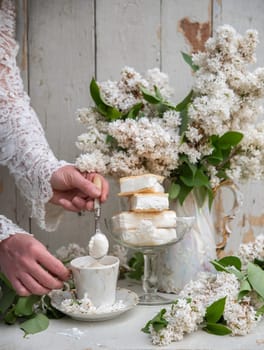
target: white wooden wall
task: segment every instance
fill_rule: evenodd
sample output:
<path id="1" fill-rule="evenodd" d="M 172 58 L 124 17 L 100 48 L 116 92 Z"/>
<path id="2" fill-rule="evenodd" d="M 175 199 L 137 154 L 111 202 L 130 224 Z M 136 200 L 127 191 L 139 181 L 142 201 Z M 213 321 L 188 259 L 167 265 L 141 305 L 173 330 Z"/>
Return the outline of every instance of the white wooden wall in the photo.
<path id="1" fill-rule="evenodd" d="M 175 102 L 180 101 L 189 91 L 192 79 L 190 71 L 181 58 L 181 51 L 190 53 L 201 48 L 208 34 L 220 24 L 231 24 L 241 33 L 250 28 L 258 29 L 261 42 L 258 49 L 258 65 L 264 66 L 264 23 L 263 19 L 264 7 L 264 0 L 182 0 L 17 0 L 17 39 L 20 44 L 20 53 L 18 58 L 26 88 L 30 94 L 32 103 L 46 132 L 47 138 L 54 152 L 58 158 L 73 162 L 79 153 L 74 142 L 83 129 L 75 120 L 75 112 L 78 107 L 83 107 L 89 104 L 89 83 L 93 75 L 99 80 L 118 79 L 120 70 L 123 66 L 128 65 L 143 73 L 148 69 L 157 66 L 170 75 L 171 83 L 175 90 Z M 27 211 L 6 169 L 0 168 L 0 211 L 33 233 L 53 251 L 63 244 L 74 242 L 87 246 L 88 237 L 93 231 L 93 220 L 89 214 L 82 216 L 68 212 L 57 232 L 49 233 L 41 231 L 34 221 L 29 220 Z M 228 247 L 230 251 L 241 241 L 251 240 L 253 234 L 261 233 L 264 222 L 264 204 L 263 184 L 243 184 L 244 204 L 238 217 L 232 226 L 234 232 Z M 103 217 L 110 216 L 118 210 L 119 204 L 116 195 L 117 187 L 111 179 L 111 195 L 108 203 L 103 206 Z"/>

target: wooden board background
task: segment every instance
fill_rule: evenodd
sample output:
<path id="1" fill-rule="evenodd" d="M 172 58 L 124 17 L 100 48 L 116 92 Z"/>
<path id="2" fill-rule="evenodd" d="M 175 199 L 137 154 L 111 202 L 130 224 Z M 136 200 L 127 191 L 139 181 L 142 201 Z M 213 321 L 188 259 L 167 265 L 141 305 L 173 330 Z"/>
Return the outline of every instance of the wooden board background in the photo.
<path id="1" fill-rule="evenodd" d="M 31 101 L 45 130 L 51 147 L 58 158 L 73 162 L 79 153 L 75 145 L 76 138 L 84 129 L 75 121 L 75 112 L 77 108 L 86 106 L 90 103 L 89 92 L 89 83 L 93 75 L 99 80 L 118 79 L 121 68 L 126 65 L 131 66 L 142 73 L 150 68 L 159 67 L 170 76 L 171 83 L 175 91 L 175 102 L 180 101 L 189 91 L 192 80 L 190 70 L 181 58 L 180 51 L 189 52 L 201 48 L 209 33 L 221 24 L 231 24 L 241 33 L 250 28 L 257 29 L 262 43 L 258 48 L 258 66 L 264 66 L 264 0 L 258 0 L 176 0 L 17 0 L 17 39 L 21 45 L 18 59 L 25 85 L 31 97 Z M 62 223 L 56 232 L 48 233 L 40 230 L 34 221 L 31 221 L 20 197 L 6 169 L 0 168 L 0 211 L 33 233 L 53 251 L 64 244 L 74 241 L 86 247 L 89 235 L 93 232 L 93 220 L 90 214 L 81 216 L 67 212 Z M 244 203 L 238 216 L 232 224 L 233 234 L 229 241 L 227 251 L 233 251 L 241 241 L 251 240 L 254 235 L 261 233 L 264 222 L 264 198 L 263 183 L 248 183 L 241 186 L 244 197 Z M 108 217 L 119 210 L 120 205 L 116 196 L 117 186 L 113 180 L 109 178 L 111 185 L 111 199 L 103 206 L 103 217 Z"/>

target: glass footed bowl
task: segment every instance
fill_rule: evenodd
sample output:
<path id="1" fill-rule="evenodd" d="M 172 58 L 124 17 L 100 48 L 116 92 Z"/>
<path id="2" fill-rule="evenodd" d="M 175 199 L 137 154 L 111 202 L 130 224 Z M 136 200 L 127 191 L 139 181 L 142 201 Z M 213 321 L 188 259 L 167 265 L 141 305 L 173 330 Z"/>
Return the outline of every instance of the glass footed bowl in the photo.
<path id="1" fill-rule="evenodd" d="M 112 219 L 105 219 L 106 228 L 115 242 L 121 245 L 134 250 L 142 252 L 144 257 L 144 273 L 142 281 L 143 294 L 139 298 L 139 304 L 150 305 L 154 305 L 167 304 L 172 302 L 171 299 L 165 297 L 158 294 L 158 279 L 159 257 L 160 253 L 171 245 L 176 244 L 182 240 L 186 233 L 190 231 L 195 220 L 195 217 L 177 217 L 176 222 L 176 227 L 175 227 L 177 236 L 176 238 L 159 244 L 133 244 L 125 240 L 122 232 L 114 232 L 113 227 Z"/>
<path id="2" fill-rule="evenodd" d="M 163 249 L 173 244 L 177 243 L 183 239 L 186 233 L 188 233 L 192 226 L 195 219 L 195 217 L 177 217 L 176 228 L 175 226 L 177 237 L 168 241 L 160 243 L 146 244 L 134 244 L 129 242 L 124 238 L 124 234 L 121 232 L 114 232 L 113 228 L 112 218 L 105 220 L 106 227 L 111 236 L 115 241 L 115 242 L 128 248 L 135 249 L 135 250 L 144 252 L 146 250 Z"/>

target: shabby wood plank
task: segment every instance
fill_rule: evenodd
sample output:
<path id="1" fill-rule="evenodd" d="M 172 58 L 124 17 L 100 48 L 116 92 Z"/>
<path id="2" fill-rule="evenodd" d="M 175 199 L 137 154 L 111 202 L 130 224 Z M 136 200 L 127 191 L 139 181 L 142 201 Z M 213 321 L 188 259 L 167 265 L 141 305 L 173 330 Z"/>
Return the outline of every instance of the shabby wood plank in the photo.
<path id="1" fill-rule="evenodd" d="M 211 0 L 205 0 L 199 1 L 191 0 L 168 0 L 161 1 L 162 7 L 161 6 L 162 17 L 161 21 L 162 25 L 161 34 L 161 54 L 162 70 L 169 74 L 171 84 L 174 89 L 174 98 L 177 104 L 190 92 L 192 81 L 192 75 L 189 67 L 184 61 L 181 54 L 183 52 L 190 54 L 199 50 L 203 50 L 204 43 L 210 35 L 211 29 Z"/>
<path id="2" fill-rule="evenodd" d="M 120 71 L 124 66 L 131 66 L 143 74 L 146 70 L 160 65 L 160 0 L 136 0 L 132 1 L 112 0 L 96 0 L 96 37 L 97 41 L 96 46 L 97 77 L 99 80 L 112 79 L 118 79 Z"/>
<path id="3" fill-rule="evenodd" d="M 33 106 L 37 112 L 45 131 L 51 147 L 58 158 L 73 162 L 79 153 L 75 145 L 76 138 L 83 131 L 76 121 L 75 114 L 76 109 L 87 105 L 89 98 L 89 82 L 94 73 L 95 62 L 94 57 L 94 0 L 88 0 L 40 0 L 38 1 L 29 1 L 29 52 L 30 94 Z M 77 242 L 85 246 L 88 241 L 87 237 L 88 233 L 93 231 L 93 225 L 92 220 L 88 220 L 87 216 L 81 217 L 74 213 L 67 213 L 57 232 L 47 233 L 40 230 L 34 223 L 32 228 L 35 235 L 53 251 L 62 245 L 71 242 Z"/>

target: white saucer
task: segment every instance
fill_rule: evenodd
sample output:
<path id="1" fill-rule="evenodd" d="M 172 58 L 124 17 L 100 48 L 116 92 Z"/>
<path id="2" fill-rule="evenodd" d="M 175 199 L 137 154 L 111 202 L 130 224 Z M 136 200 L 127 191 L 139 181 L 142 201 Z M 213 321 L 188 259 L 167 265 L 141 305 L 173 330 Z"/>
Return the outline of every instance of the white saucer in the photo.
<path id="1" fill-rule="evenodd" d="M 70 317 L 79 321 L 102 321 L 106 320 L 111 319 L 129 310 L 138 304 L 139 299 L 136 293 L 130 290 L 124 288 L 120 289 L 118 288 L 116 292 L 116 302 L 113 306 L 108 308 L 104 310 L 97 309 L 93 310 L 86 309 L 81 311 L 77 309 L 76 311 L 68 311 L 62 306 L 62 302 L 67 299 L 73 299 L 72 293 L 70 291 L 54 290 L 49 293 L 51 300 L 51 305 L 58 310 L 63 313 Z M 118 307 L 115 306 L 119 305 Z M 121 308 L 120 306 L 121 302 Z"/>

